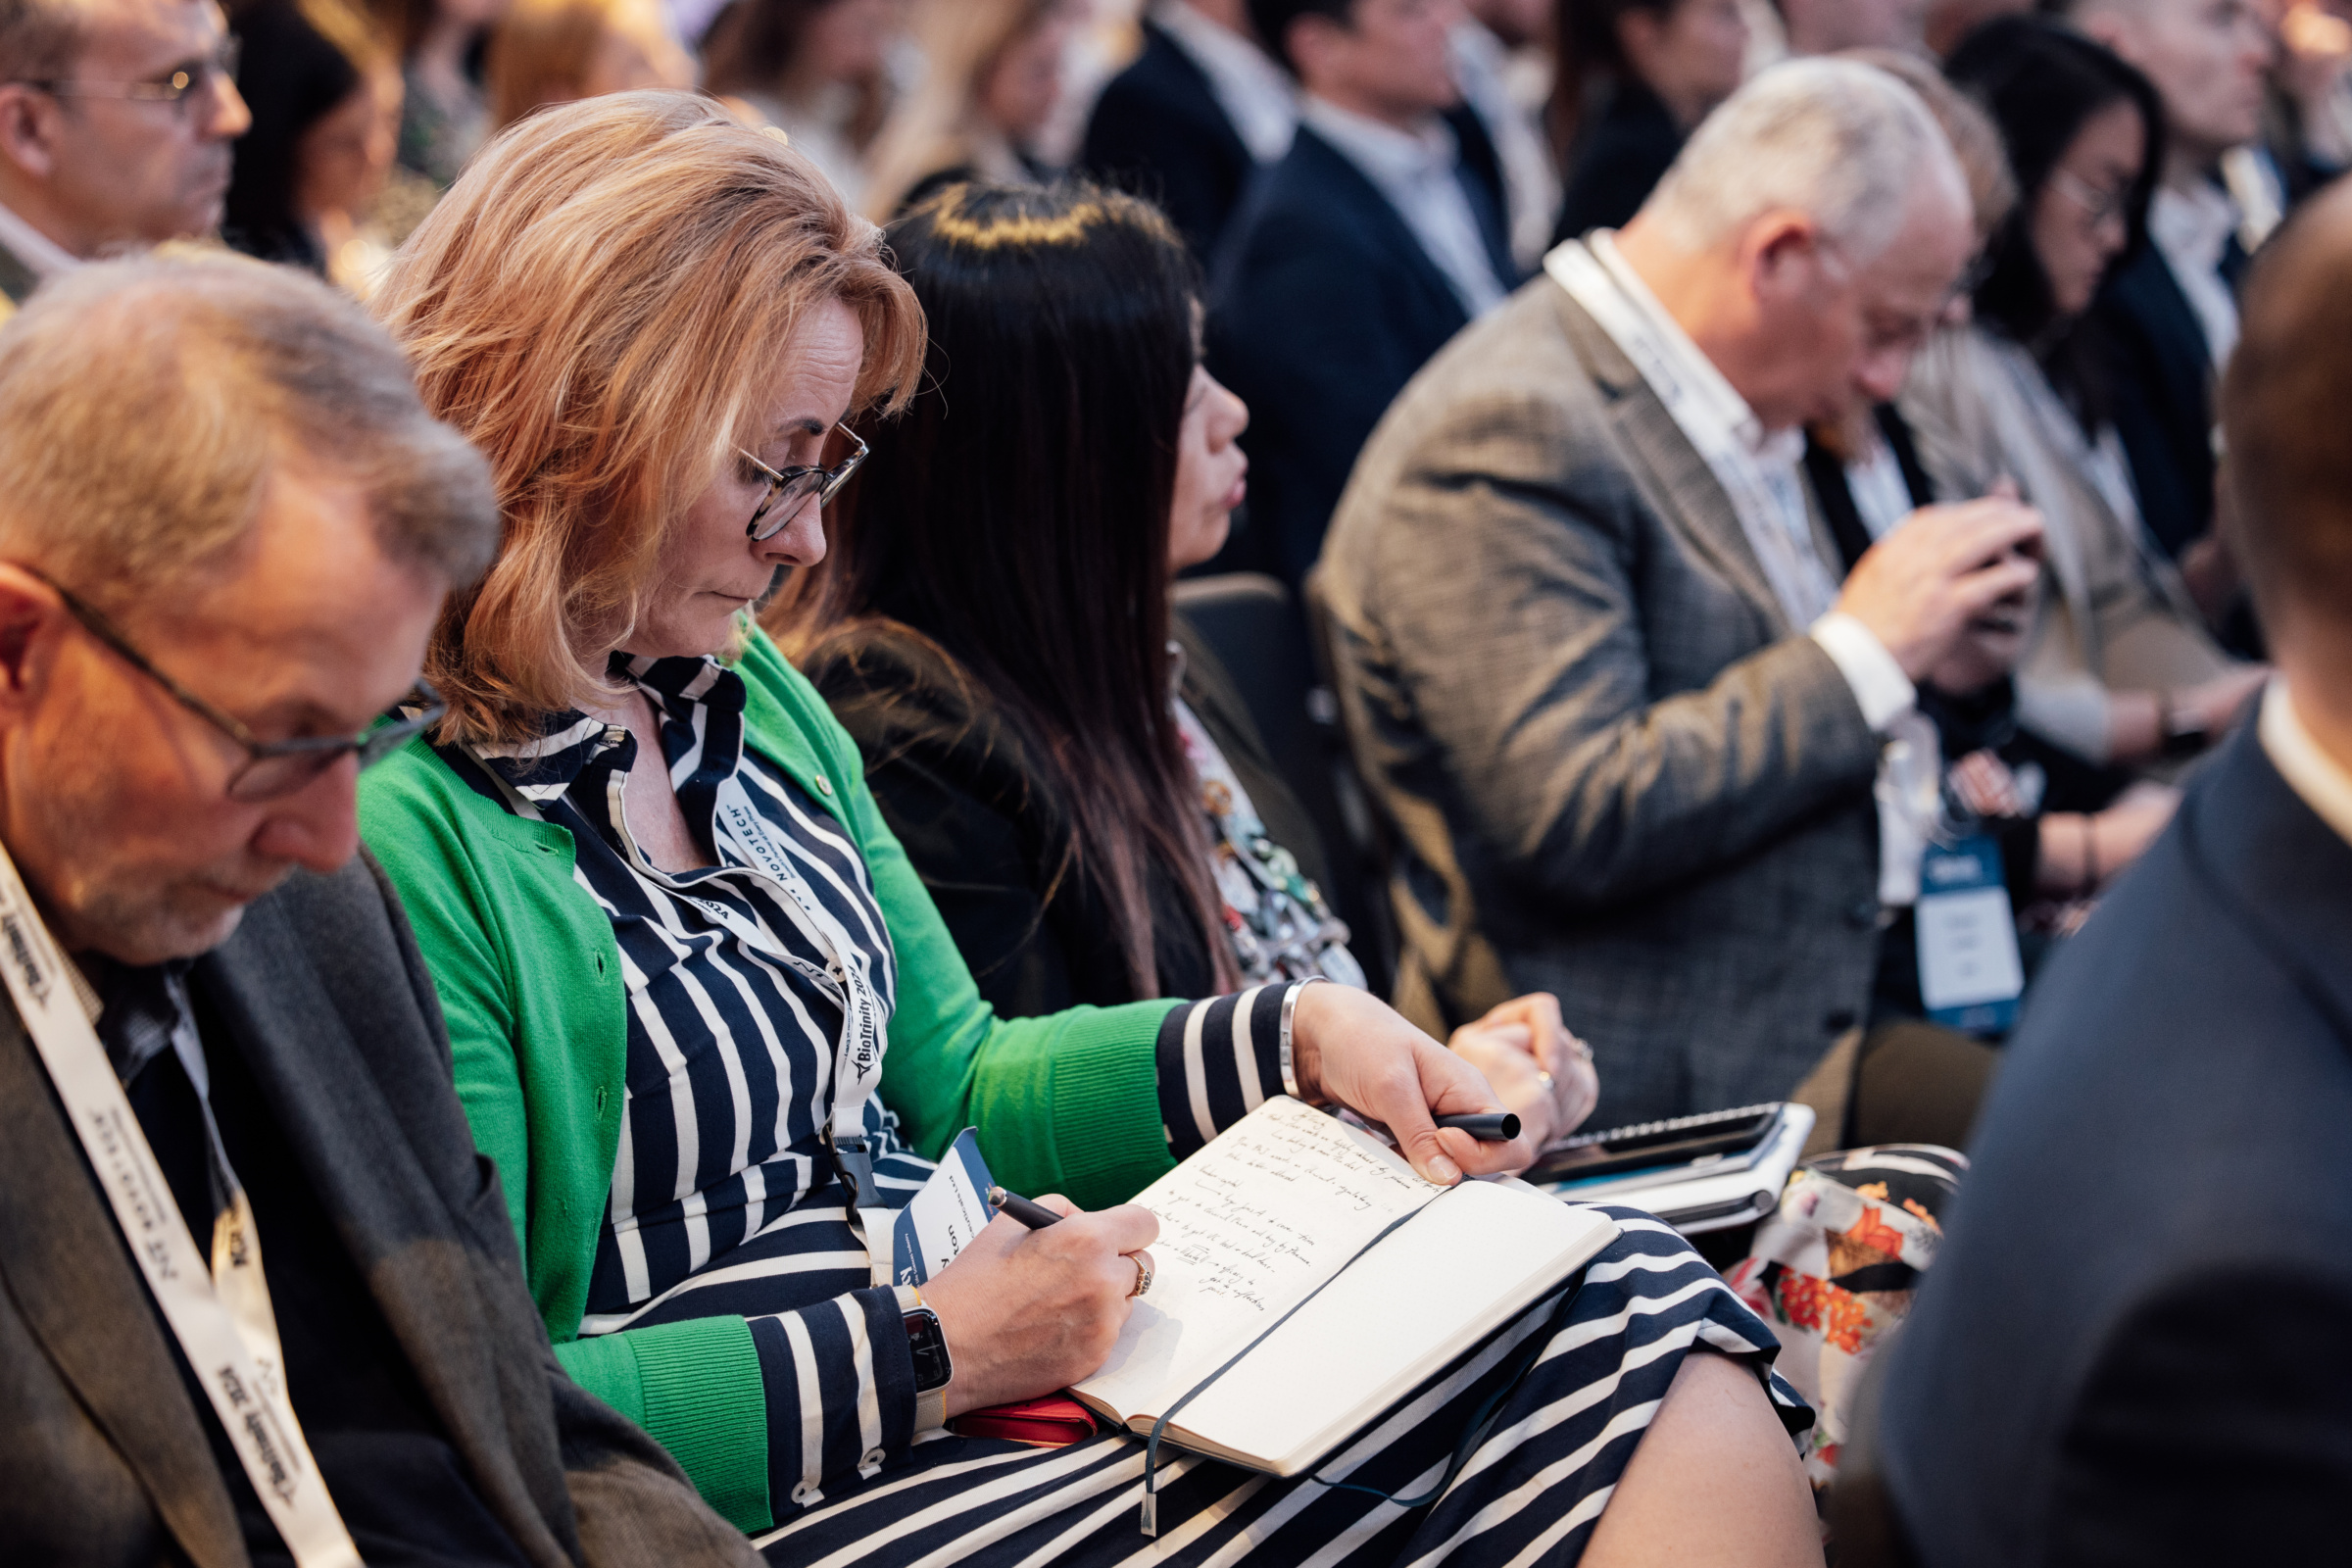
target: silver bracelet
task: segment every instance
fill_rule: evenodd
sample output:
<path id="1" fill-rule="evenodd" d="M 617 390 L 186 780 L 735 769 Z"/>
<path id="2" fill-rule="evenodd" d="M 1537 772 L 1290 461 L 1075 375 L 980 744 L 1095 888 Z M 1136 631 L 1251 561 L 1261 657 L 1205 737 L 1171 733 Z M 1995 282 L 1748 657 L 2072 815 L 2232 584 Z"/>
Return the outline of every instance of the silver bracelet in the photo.
<path id="1" fill-rule="evenodd" d="M 1293 983 L 1287 991 L 1282 1002 L 1279 1029 L 1279 1054 L 1281 1075 L 1285 1094 L 1302 1102 L 1306 1101 L 1296 1076 L 1294 1051 L 1294 1015 L 1299 996 L 1307 986 L 1328 978 L 1321 975 L 1312 975 Z"/>

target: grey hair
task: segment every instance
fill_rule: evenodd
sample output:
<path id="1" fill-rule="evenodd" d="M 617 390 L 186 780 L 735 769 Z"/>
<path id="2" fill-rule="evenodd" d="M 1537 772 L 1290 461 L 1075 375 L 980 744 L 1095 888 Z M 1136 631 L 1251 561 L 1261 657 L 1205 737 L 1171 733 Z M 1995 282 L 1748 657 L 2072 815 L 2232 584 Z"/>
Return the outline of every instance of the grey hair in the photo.
<path id="1" fill-rule="evenodd" d="M 1699 124 L 1642 210 L 1642 219 L 1675 244 L 1691 251 L 1712 250 L 1767 212 L 1788 208 L 1808 214 L 1858 262 L 1869 262 L 1894 238 L 1910 208 L 1911 193 L 1925 181 L 1940 181 L 1965 211 L 1968 187 L 1947 139 L 1916 93 L 1883 70 L 1846 60 L 1813 57 L 1780 64 L 1760 73 Z"/>
<path id="2" fill-rule="evenodd" d="M 0 82 L 58 80 L 70 73 L 86 43 L 82 7 L 70 0 L 0 0 Z"/>
<path id="3" fill-rule="evenodd" d="M 221 253 L 183 253 L 90 265 L 48 282 L 0 332 L 0 558 L 36 565 L 110 609 L 127 610 L 232 564 L 258 517 L 271 471 L 281 466 L 356 484 L 368 498 L 378 541 L 388 559 L 466 586 L 486 568 L 498 546 L 499 514 L 488 466 L 459 432 L 426 412 L 401 351 L 353 302 L 309 275 Z"/>

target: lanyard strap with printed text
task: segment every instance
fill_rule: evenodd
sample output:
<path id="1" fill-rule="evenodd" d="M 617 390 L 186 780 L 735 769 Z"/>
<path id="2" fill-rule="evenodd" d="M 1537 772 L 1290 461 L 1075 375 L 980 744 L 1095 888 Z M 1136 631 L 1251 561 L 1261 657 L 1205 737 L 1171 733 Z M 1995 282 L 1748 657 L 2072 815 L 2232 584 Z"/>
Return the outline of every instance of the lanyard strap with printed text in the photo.
<path id="1" fill-rule="evenodd" d="M 66 970 L 66 961 L 34 908 L 10 857 L 0 848 L 0 959 L 11 998 L 56 1088 L 134 1258 L 278 1533 L 301 1568 L 358 1568 L 362 1560 L 327 1492 L 281 1383 L 283 1357 L 263 1269 L 258 1232 L 243 1186 L 231 1185 L 228 1205 L 216 1223 L 209 1270 Z"/>
<path id="2" fill-rule="evenodd" d="M 890 1007 L 872 981 L 873 956 L 825 908 L 784 848 L 776 843 L 739 777 L 730 775 L 717 789 L 717 824 L 752 860 L 752 868 L 784 892 L 784 908 L 799 930 L 827 959 L 826 973 L 838 992 L 843 1014 L 826 1134 L 847 1193 L 849 1221 L 861 1240 L 868 1240 L 875 1284 L 889 1284 L 893 1265 L 886 1224 L 879 1245 L 867 1238 L 862 1210 L 879 1210 L 883 1205 L 873 1173 L 876 1149 L 865 1128 L 865 1106 L 877 1091 L 886 1048 Z"/>

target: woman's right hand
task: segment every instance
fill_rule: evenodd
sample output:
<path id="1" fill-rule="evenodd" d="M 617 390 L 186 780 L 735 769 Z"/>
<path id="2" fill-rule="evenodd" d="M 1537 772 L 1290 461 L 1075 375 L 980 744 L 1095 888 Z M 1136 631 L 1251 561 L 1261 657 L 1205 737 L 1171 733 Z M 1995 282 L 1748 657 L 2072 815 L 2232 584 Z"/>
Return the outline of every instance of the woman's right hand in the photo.
<path id="1" fill-rule="evenodd" d="M 938 1316 L 954 1371 L 945 1401 L 949 1418 L 972 1409 L 1041 1396 L 1090 1376 L 1102 1365 L 1132 1310 L 1139 1274 L 1135 1258 L 1156 1239 L 1159 1222 L 1151 1211 L 1131 1203 L 1088 1214 L 1057 1194 L 1037 1200 L 1066 1218 L 1036 1232 L 999 1214 L 922 1291 L 922 1298 Z"/>

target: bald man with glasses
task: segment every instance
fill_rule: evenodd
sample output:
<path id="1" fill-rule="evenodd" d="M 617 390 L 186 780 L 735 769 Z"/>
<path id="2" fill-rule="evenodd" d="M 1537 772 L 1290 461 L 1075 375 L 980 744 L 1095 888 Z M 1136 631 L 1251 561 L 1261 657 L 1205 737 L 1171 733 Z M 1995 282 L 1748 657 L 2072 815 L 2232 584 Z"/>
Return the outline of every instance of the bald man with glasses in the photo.
<path id="1" fill-rule="evenodd" d="M 225 31 L 220 6 L 208 0 L 0 0 L 0 319 L 15 310 L 39 282 L 92 258 L 217 230 L 231 171 L 231 144 L 252 122 L 235 83 L 235 42 Z"/>

